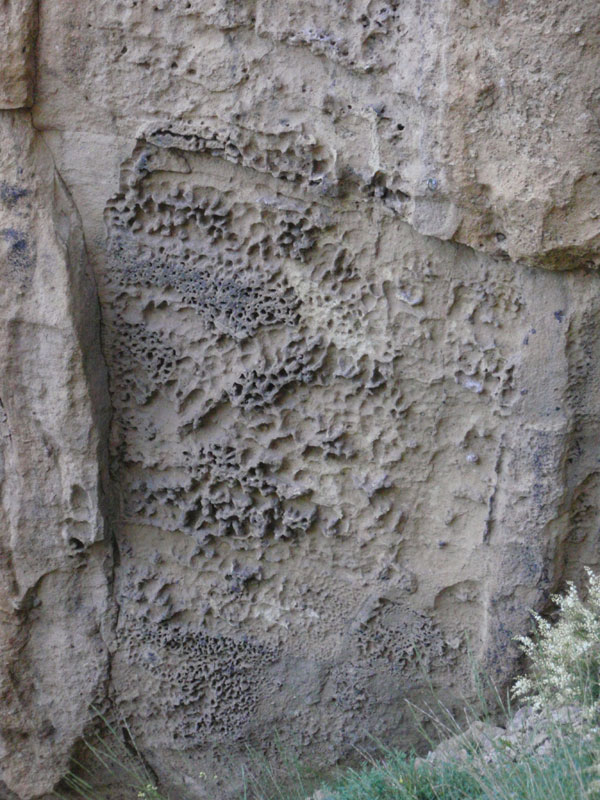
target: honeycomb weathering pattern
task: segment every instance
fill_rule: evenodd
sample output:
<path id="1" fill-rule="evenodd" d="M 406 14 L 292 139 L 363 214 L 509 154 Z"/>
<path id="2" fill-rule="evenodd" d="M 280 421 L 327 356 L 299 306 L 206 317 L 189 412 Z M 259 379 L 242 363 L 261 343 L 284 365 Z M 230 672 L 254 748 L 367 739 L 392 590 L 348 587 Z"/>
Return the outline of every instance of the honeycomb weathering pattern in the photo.
<path id="1" fill-rule="evenodd" d="M 9 43 L 0 55 L 0 469 L 0 798 L 30 800 L 52 790 L 85 732 L 92 704 L 122 713 L 166 793 L 195 800 L 237 795 L 248 742 L 277 761 L 274 730 L 307 759 L 332 764 L 373 735 L 400 746 L 412 743 L 415 727 L 404 700 L 418 700 L 425 680 L 444 693 L 450 707 L 469 682 L 468 645 L 494 679 L 503 681 L 516 664 L 513 637 L 528 630 L 530 607 L 541 608 L 563 579 L 581 579 L 583 564 L 598 565 L 600 345 L 598 315 L 600 129 L 597 122 L 600 33 L 597 1 L 379 0 L 7 0 L 0 4 L 0 26 Z M 111 786 L 111 800 L 122 800 L 123 788 Z"/>
<path id="2" fill-rule="evenodd" d="M 233 127 L 228 137 L 209 130 L 147 133 L 121 168 L 121 189 L 105 208 L 108 260 L 100 278 L 113 411 L 112 444 L 114 477 L 122 492 L 117 584 L 120 612 L 112 679 L 123 712 L 133 719 L 150 752 L 170 752 L 168 769 L 157 759 L 158 771 L 184 769 L 190 754 L 219 764 L 225 756 L 281 727 L 331 760 L 366 733 L 410 732 L 401 705 L 427 678 L 449 690 L 465 689 L 468 644 L 502 680 L 511 661 L 507 648 L 527 613 L 527 602 L 549 581 L 564 529 L 531 539 L 526 532 L 554 520 L 557 502 L 547 501 L 569 421 L 554 408 L 548 431 L 537 431 L 536 378 L 528 374 L 527 347 L 534 363 L 563 335 L 561 312 L 544 322 L 531 298 L 537 287 L 561 306 L 565 298 L 557 280 L 417 235 L 380 196 L 356 186 L 342 195 L 322 167 L 326 150 L 303 138 L 244 136 Z M 535 517 L 518 500 L 529 491 L 540 495 Z M 494 523 L 513 514 L 517 521 L 500 531 Z"/>

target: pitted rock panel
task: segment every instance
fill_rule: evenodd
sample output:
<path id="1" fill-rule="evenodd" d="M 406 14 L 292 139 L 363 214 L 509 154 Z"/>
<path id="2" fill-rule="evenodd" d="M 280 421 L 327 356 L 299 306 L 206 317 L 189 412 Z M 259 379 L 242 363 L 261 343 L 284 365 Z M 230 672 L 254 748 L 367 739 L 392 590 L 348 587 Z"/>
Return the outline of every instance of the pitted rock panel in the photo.
<path id="1" fill-rule="evenodd" d="M 7 706 L 16 728 L 37 734 L 1 749 L 2 782 L 39 794 L 57 777 L 85 723 L 86 706 L 104 687 L 123 709 L 166 794 L 184 780 L 186 798 L 234 795 L 246 740 L 276 758 L 270 740 L 276 728 L 304 749 L 303 758 L 336 764 L 368 732 L 410 748 L 413 722 L 399 709 L 422 688 L 412 653 L 422 648 L 432 685 L 459 694 L 469 674 L 466 638 L 485 669 L 502 684 L 515 665 L 514 637 L 527 631 L 530 607 L 541 608 L 563 578 L 579 579 L 583 562 L 598 566 L 598 264 L 599 249 L 597 83 L 600 41 L 596 0 L 532 0 L 526 3 L 398 0 L 77 0 L 5 0 L 4 105 L 33 107 L 4 113 L 7 135 L 0 150 L 0 304 L 6 317 L 1 425 L 3 530 L 10 532 L 5 584 L 19 620 L 19 636 L 8 621 L 9 673 L 25 653 L 38 672 L 22 708 Z M 111 391 L 111 467 L 118 503 L 107 503 L 106 545 L 115 552 L 114 574 L 107 576 L 96 462 L 101 446 L 89 413 L 108 419 L 101 387 L 93 292 L 85 288 L 88 259 L 96 278 Z M 53 640 L 53 627 L 84 656 L 75 660 Z M 223 781 L 213 792 L 197 775 L 213 770 Z M 187 637 L 201 643 L 202 679 L 192 676 L 199 659 Z M 250 715 L 238 705 L 239 687 L 248 687 Z M 33 96 L 33 28 L 39 16 Z M 46 737 L 49 706 L 58 735 Z M 221 658 L 231 671 L 229 684 L 217 670 Z M 140 643 L 140 630 L 161 640 Z"/>
<path id="2" fill-rule="evenodd" d="M 278 135 L 208 125 L 146 133 L 122 167 L 120 190 L 105 207 L 108 247 L 99 277 L 114 413 L 112 431 L 113 471 L 121 490 L 116 591 L 121 607 L 118 654 L 112 672 L 116 693 L 150 748 L 169 749 L 175 771 L 185 757 L 219 759 L 219 747 L 285 723 L 292 715 L 305 747 L 343 749 L 344 731 L 360 732 L 368 718 L 378 733 L 407 727 L 394 708 L 421 685 L 424 666 L 433 682 L 447 685 L 450 664 L 454 691 L 468 673 L 467 637 L 499 675 L 507 662 L 489 636 L 519 628 L 532 598 L 550 578 L 552 559 L 566 532 L 555 522 L 566 499 L 551 487 L 573 418 L 552 408 L 540 422 L 538 369 L 563 343 L 568 303 L 556 281 L 421 235 L 399 221 L 386 177 L 382 173 L 362 192 L 360 179 L 333 193 L 310 181 L 309 153 L 322 152 L 288 132 Z M 188 661 L 196 659 L 182 646 L 149 667 L 139 628 L 189 631 L 213 653 L 213 642 L 252 642 L 246 667 L 239 666 L 239 686 L 251 680 L 249 717 L 234 700 L 225 722 L 215 711 L 216 698 L 238 697 L 232 683 L 222 690 L 216 663 L 239 645 L 219 645 L 212 665 L 188 681 Z M 449 609 L 469 581 L 468 624 L 462 632 Z M 556 533 L 523 547 L 513 535 L 546 526 Z M 521 501 L 524 491 L 545 499 L 534 507 Z M 174 688 L 179 678 L 191 689 L 185 698 Z M 334 184 L 339 164 L 326 166 Z M 252 683 L 254 669 L 269 677 Z M 503 535 L 508 517 L 513 539 Z M 500 607 L 512 623 L 499 622 Z M 577 277 L 569 291 L 581 291 Z"/>
<path id="3" fill-rule="evenodd" d="M 137 690 L 132 686 L 127 693 L 124 709 L 130 709 L 134 717 L 152 719 L 156 726 L 154 741 L 185 750 L 205 745 L 207 741 L 237 739 L 254 713 L 260 688 L 266 679 L 266 670 L 279 658 L 275 648 L 242 638 L 233 638 L 199 632 L 188 626 L 150 621 L 140 618 L 129 618 L 122 623 L 119 660 L 124 658 L 129 668 L 139 671 L 141 685 L 152 686 L 151 692 Z"/>

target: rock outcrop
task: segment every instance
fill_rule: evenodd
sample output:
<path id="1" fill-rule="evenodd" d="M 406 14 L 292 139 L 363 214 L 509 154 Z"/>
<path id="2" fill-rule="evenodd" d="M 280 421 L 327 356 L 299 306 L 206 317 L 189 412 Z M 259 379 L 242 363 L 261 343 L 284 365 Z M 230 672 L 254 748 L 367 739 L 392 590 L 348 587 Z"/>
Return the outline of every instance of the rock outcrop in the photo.
<path id="1" fill-rule="evenodd" d="M 103 475 L 106 470 L 106 423 L 102 423 L 103 372 L 98 343 L 98 305 L 87 264 L 80 219 L 55 168 L 49 151 L 33 128 L 27 110 L 1 115 L 0 260 L 0 619 L 0 778 L 19 797 L 37 796 L 59 780 L 68 767 L 71 750 L 84 729 L 90 704 L 105 695 L 109 661 L 104 627 L 111 625 L 109 600 L 112 548 L 106 548 Z"/>
<path id="2" fill-rule="evenodd" d="M 498 682 L 510 676 L 518 653 L 511 642 L 564 577 L 578 579 L 582 564 L 598 564 L 600 375 L 599 24 L 596 0 L 511 3 L 495 0 L 298 2 L 277 0 L 10 0 L 0 8 L 0 27 L 10 44 L 0 54 L 0 337 L 1 703 L 0 794 L 29 800 L 53 789 L 88 721 L 90 705 L 108 700 L 126 717 L 147 763 L 165 785 L 190 797 L 225 795 L 247 742 L 270 751 L 274 730 L 328 764 L 343 756 L 368 733 L 408 742 L 412 734 L 403 699 L 419 695 L 424 673 L 450 697 L 468 686 L 468 645 Z M 197 775 L 219 775 L 215 788 Z"/>

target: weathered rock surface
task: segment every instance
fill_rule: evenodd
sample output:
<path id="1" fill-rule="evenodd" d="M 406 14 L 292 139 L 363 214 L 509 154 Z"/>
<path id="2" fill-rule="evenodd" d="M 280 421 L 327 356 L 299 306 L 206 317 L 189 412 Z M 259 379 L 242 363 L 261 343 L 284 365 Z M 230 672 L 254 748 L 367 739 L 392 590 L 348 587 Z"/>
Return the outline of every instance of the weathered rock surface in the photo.
<path id="1" fill-rule="evenodd" d="M 466 730 L 445 739 L 423 759 L 417 759 L 417 766 L 425 767 L 429 764 L 454 763 L 487 764 L 516 762 L 534 754 L 549 756 L 558 749 L 563 748 L 566 741 L 575 737 L 583 742 L 592 742 L 594 734 L 582 707 L 569 706 L 541 711 L 531 706 L 523 706 L 500 726 L 479 720 L 470 723 Z"/>
<path id="2" fill-rule="evenodd" d="M 327 762 L 340 757 L 367 732 L 410 740 L 403 699 L 420 691 L 423 665 L 448 694 L 465 687 L 468 643 L 499 681 L 514 668 L 513 638 L 563 577 L 577 578 L 582 563 L 598 564 L 600 331 L 598 320 L 600 22 L 596 2 L 381 2 L 46 0 L 39 7 L 35 95 L 31 113 L 6 110 L 0 156 L 4 368 L 0 393 L 8 421 L 2 505 L 8 609 L 3 679 L 37 680 L 13 706 L 0 762 L 4 784 L 24 799 L 50 791 L 86 721 L 86 707 L 107 694 L 128 718 L 147 761 L 168 787 L 180 786 L 189 798 L 220 792 L 197 775 L 230 776 L 248 741 L 269 749 L 275 728 Z M 104 370 L 108 373 L 112 419 L 108 434 Z M 12 26 L 16 4 L 0 9 Z M 110 481 L 103 478 L 110 446 Z M 44 763 L 35 773 L 19 764 Z"/>
<path id="3" fill-rule="evenodd" d="M 97 303 L 88 271 L 79 217 L 55 170 L 50 153 L 33 129 L 27 111 L 0 115 L 0 254 L 0 793 L 3 785 L 21 797 L 36 796 L 49 789 L 66 771 L 72 746 L 82 733 L 90 703 L 104 695 L 108 664 L 106 637 L 102 635 L 103 620 L 107 617 L 108 584 L 101 482 L 103 444 L 94 405 L 102 390 L 97 337 Z"/>
<path id="4" fill-rule="evenodd" d="M 35 65 L 35 39 L 37 32 L 37 14 L 38 0 L 3 0 L 0 10 L 0 109 L 18 109 L 32 105 Z"/>

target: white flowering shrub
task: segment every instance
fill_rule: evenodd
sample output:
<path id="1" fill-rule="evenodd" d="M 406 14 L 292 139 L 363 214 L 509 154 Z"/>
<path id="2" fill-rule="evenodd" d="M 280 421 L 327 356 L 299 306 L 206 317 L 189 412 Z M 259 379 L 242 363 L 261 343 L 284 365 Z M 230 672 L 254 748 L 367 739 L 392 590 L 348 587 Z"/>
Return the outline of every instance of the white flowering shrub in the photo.
<path id="1" fill-rule="evenodd" d="M 590 595 L 585 602 L 581 600 L 574 585 L 570 584 L 566 595 L 552 598 L 559 608 L 559 620 L 554 626 L 535 614 L 536 631 L 533 637 L 519 637 L 517 640 L 531 661 L 531 667 L 528 675 L 518 679 L 513 688 L 515 698 L 526 699 L 539 710 L 576 705 L 593 714 L 597 711 L 600 698 L 600 577 L 586 567 Z"/>

